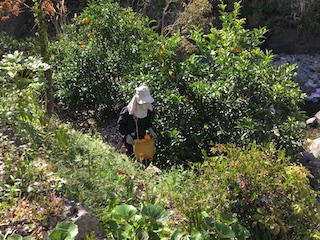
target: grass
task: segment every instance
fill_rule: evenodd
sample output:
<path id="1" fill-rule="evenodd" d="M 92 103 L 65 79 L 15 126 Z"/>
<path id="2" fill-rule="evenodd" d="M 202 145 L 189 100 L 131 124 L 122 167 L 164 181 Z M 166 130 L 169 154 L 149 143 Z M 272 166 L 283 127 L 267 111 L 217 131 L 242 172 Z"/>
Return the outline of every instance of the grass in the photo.
<path id="1" fill-rule="evenodd" d="M 203 217 L 208 213 L 212 217 L 218 217 L 223 208 L 228 209 L 228 204 L 238 204 L 247 199 L 227 199 L 230 186 L 228 178 L 232 174 L 239 174 L 239 179 L 234 178 L 236 188 L 238 180 L 243 181 L 243 176 L 255 175 L 255 171 L 250 170 L 250 174 L 246 173 L 247 169 L 240 169 L 245 165 L 238 162 L 238 167 L 225 172 L 226 167 L 232 167 L 229 163 L 249 155 L 235 150 L 233 155 L 222 157 L 226 160 L 215 162 L 215 158 L 211 159 L 212 163 L 207 163 L 195 165 L 189 169 L 177 166 L 161 170 L 151 165 L 147 168 L 142 164 L 127 157 L 108 144 L 102 141 L 99 134 L 91 131 L 84 132 L 75 130 L 71 127 L 56 120 L 52 120 L 44 129 L 40 128 L 38 135 L 42 137 L 42 141 L 36 148 L 36 144 L 18 144 L 13 141 L 14 133 L 7 135 L 1 134 L 2 144 L 0 144 L 1 159 L 3 168 L 2 174 L 0 214 L 11 220 L 0 220 L 0 230 L 5 231 L 10 230 L 25 236 L 30 234 L 38 239 L 42 238 L 41 231 L 50 231 L 55 226 L 49 226 L 46 219 L 55 216 L 61 216 L 63 208 L 63 199 L 74 200 L 92 209 L 99 218 L 104 219 L 104 224 L 108 223 L 106 216 L 112 213 L 116 206 L 126 204 L 141 208 L 150 204 L 157 204 L 168 213 L 169 217 L 164 226 L 172 232 L 182 226 L 188 231 L 196 230 L 200 231 L 203 224 Z M 272 171 L 272 165 L 262 165 L 257 167 L 253 164 L 265 154 L 256 150 L 249 160 L 245 160 L 248 166 L 259 170 L 262 166 L 267 167 L 265 173 Z M 24 229 L 16 222 L 19 218 L 24 225 L 29 227 Z M 38 209 L 43 209 L 39 217 L 32 212 Z M 17 212 L 30 212 L 25 219 Z M 272 162 L 273 155 L 264 156 Z M 247 208 L 254 213 L 255 209 L 248 205 Z M 217 166 L 210 170 L 209 166 L 213 163 Z M 282 164 L 275 164 L 274 166 L 281 169 Z M 273 184 L 267 184 L 263 187 L 267 189 Z M 261 191 L 250 187 L 250 191 Z M 249 186 L 250 181 L 243 186 Z M 239 192 L 245 189 L 240 187 Z M 142 224 L 138 221 L 133 224 Z M 309 187 L 305 186 L 309 192 Z"/>

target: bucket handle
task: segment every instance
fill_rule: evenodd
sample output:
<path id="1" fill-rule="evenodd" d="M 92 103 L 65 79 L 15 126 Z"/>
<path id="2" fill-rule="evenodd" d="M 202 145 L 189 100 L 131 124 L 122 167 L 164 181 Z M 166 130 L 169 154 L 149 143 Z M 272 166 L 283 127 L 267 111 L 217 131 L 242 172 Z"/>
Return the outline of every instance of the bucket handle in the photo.
<path id="1" fill-rule="evenodd" d="M 133 115 L 133 120 L 135 121 L 136 131 L 138 141 L 139 141 L 139 137 L 138 126 L 138 118 L 137 117 Z"/>

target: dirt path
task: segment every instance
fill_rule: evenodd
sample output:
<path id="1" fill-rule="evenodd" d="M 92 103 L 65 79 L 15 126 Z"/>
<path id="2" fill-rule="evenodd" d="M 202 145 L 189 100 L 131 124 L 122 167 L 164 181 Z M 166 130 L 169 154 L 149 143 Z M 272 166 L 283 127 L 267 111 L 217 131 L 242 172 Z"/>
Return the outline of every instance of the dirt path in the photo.
<path id="1" fill-rule="evenodd" d="M 100 123 L 98 127 L 97 128 L 98 131 L 101 135 L 101 139 L 105 142 L 106 142 L 112 146 L 116 149 L 123 153 L 125 153 L 125 149 L 124 145 L 122 141 L 121 135 L 118 130 L 117 121 L 117 119 L 113 119 L 113 120 L 106 121 L 105 123 Z"/>

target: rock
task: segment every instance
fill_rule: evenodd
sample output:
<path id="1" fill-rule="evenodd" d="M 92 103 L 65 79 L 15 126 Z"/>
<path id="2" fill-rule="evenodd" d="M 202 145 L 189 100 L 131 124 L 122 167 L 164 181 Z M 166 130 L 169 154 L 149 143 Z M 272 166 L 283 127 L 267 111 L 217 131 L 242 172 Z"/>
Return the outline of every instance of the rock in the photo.
<path id="1" fill-rule="evenodd" d="M 313 162 L 317 160 L 317 158 L 311 153 L 307 151 L 303 151 L 305 152 L 300 152 L 297 157 L 298 157 L 299 161 L 305 166 L 306 166 L 311 162 Z"/>
<path id="2" fill-rule="evenodd" d="M 69 217 L 74 216 L 76 213 L 77 215 L 77 205 L 75 201 L 70 200 L 66 200 L 65 202 L 63 214 L 63 219 L 65 219 Z"/>
<path id="3" fill-rule="evenodd" d="M 315 117 L 313 117 L 306 120 L 306 126 L 309 128 L 316 128 L 318 123 L 317 120 L 317 118 Z"/>
<path id="4" fill-rule="evenodd" d="M 311 143 L 309 147 L 310 151 L 308 152 L 312 153 L 317 159 L 320 155 L 320 138 L 316 138 L 318 139 L 314 139 Z"/>
<path id="5" fill-rule="evenodd" d="M 310 98 L 308 99 L 314 102 L 318 102 L 318 101 L 320 98 L 320 93 L 316 92 L 314 92 L 310 94 L 308 98 Z"/>
<path id="6" fill-rule="evenodd" d="M 310 66 L 310 69 L 314 71 L 315 72 L 320 72 L 320 65 L 313 65 L 315 66 Z"/>
<path id="7" fill-rule="evenodd" d="M 317 191 L 320 190 L 320 181 L 319 183 L 320 177 L 320 159 L 316 158 L 312 153 L 305 151 L 304 152 L 300 152 L 298 155 L 298 158 L 301 164 L 305 166 L 305 168 L 309 170 L 313 177 L 313 178 L 310 179 L 310 184 L 313 189 Z"/>
<path id="8" fill-rule="evenodd" d="M 317 123 L 320 124 L 320 111 L 316 113 L 315 116 Z"/>
<path id="9" fill-rule="evenodd" d="M 70 221 L 74 223 L 78 226 L 78 230 L 79 232 L 76 238 L 78 240 L 84 240 L 86 239 L 86 235 L 89 236 L 93 231 L 97 237 L 100 238 L 104 236 L 103 228 L 102 227 L 96 216 L 90 211 L 91 210 L 80 205 L 77 205 L 77 214 L 70 219 Z"/>

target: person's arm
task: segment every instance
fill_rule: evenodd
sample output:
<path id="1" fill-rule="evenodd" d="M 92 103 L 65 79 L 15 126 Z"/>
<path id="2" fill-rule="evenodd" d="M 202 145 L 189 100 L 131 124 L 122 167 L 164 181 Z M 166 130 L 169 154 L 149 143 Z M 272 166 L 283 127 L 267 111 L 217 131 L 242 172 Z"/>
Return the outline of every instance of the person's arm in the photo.
<path id="1" fill-rule="evenodd" d="M 152 127 L 152 120 L 154 116 L 154 111 L 150 111 L 149 109 L 148 115 L 149 114 L 148 118 L 147 127 L 148 130 L 151 135 L 155 138 L 157 137 L 157 136 Z"/>
<path id="2" fill-rule="evenodd" d="M 130 133 L 128 126 L 128 112 L 126 108 L 123 108 L 121 112 L 120 113 L 118 120 L 118 125 L 119 131 L 122 136 L 122 137 L 127 143 L 132 145 L 133 143 L 133 139 Z"/>
<path id="3" fill-rule="evenodd" d="M 128 117 L 126 116 L 128 113 L 126 108 L 123 108 L 120 113 L 119 116 L 117 124 L 118 122 L 118 129 L 123 138 L 127 135 L 130 134 L 130 133 L 128 129 Z"/>

